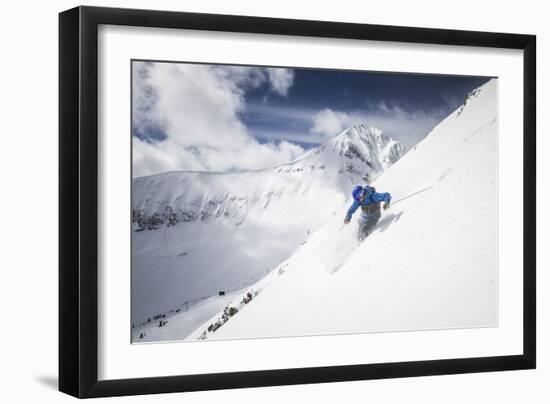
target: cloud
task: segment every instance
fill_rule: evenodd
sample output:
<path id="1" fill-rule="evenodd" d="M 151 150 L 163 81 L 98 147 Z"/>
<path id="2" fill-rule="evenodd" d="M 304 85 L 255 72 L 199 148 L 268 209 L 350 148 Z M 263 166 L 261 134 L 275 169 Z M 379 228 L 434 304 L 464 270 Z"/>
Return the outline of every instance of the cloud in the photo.
<path id="1" fill-rule="evenodd" d="M 269 129 L 263 128 L 260 130 L 253 130 L 255 138 L 263 139 L 267 139 L 271 141 L 286 141 L 293 144 L 297 143 L 309 147 L 314 147 L 328 140 L 325 136 L 309 133 L 308 130 L 297 130 L 293 128 L 289 129 Z"/>
<path id="2" fill-rule="evenodd" d="M 271 87 L 275 92 L 282 96 L 287 96 L 289 88 L 293 85 L 294 78 L 294 74 L 293 70 L 281 68 L 268 68 L 267 72 Z"/>
<path id="3" fill-rule="evenodd" d="M 310 132 L 329 138 L 335 136 L 351 126 L 355 123 L 361 123 L 360 121 L 356 122 L 354 118 L 346 112 L 334 111 L 328 108 L 325 108 L 313 116 L 313 125 Z"/>
<path id="4" fill-rule="evenodd" d="M 409 111 L 400 106 L 385 102 L 381 102 L 370 106 L 366 111 L 355 111 L 351 112 L 337 111 L 327 108 L 320 111 L 315 114 L 312 119 L 311 133 L 328 139 L 339 134 L 344 130 L 356 124 L 364 124 L 375 127 L 381 130 L 408 147 L 413 146 L 425 137 L 444 117 L 444 112 L 439 110 L 428 113 L 419 110 L 415 111 Z"/>
<path id="5" fill-rule="evenodd" d="M 264 168 L 293 160 L 305 151 L 300 147 L 289 142 L 269 143 L 260 143 L 250 135 L 238 115 L 246 109 L 244 94 L 250 89 L 266 86 L 279 95 L 286 95 L 293 81 L 293 72 L 285 69 L 164 63 L 133 62 L 133 132 L 142 136 L 133 136 L 133 165 L 134 177 L 175 170 L 196 170 L 223 171 Z M 156 137 L 143 135 L 156 132 Z"/>

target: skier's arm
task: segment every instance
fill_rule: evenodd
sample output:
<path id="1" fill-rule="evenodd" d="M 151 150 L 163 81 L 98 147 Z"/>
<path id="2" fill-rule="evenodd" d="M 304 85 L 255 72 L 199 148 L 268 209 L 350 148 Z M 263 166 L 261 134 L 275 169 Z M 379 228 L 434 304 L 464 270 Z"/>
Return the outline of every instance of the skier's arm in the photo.
<path id="1" fill-rule="evenodd" d="M 386 192 L 387 193 L 376 193 L 376 192 L 372 194 L 371 197 L 375 202 L 381 202 L 390 203 L 391 199 L 391 194 Z"/>
<path id="2" fill-rule="evenodd" d="M 352 216 L 359 207 L 360 205 L 360 203 L 354 200 L 353 204 L 351 206 L 348 210 L 345 219 L 350 220 Z"/>

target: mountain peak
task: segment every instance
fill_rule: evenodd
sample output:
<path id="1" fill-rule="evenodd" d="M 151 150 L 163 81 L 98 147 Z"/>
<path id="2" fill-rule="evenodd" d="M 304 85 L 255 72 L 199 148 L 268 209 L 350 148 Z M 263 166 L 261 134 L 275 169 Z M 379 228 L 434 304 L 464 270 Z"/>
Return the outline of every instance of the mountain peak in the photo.
<path id="1" fill-rule="evenodd" d="M 361 136 L 368 136 L 377 137 L 386 136 L 381 130 L 375 127 L 371 126 L 364 123 L 356 124 L 348 128 L 338 135 L 337 134 L 336 138 L 345 138 Z"/>
<path id="2" fill-rule="evenodd" d="M 329 141 L 329 147 L 336 153 L 341 156 L 345 157 L 346 164 L 346 171 L 353 174 L 356 173 L 362 177 L 366 172 L 375 177 L 403 156 L 407 150 L 403 145 L 392 138 L 379 129 L 362 123 L 354 125 L 344 131 Z"/>
<path id="3" fill-rule="evenodd" d="M 377 134 L 381 134 L 382 132 L 381 130 L 375 127 L 369 125 L 365 123 L 359 123 L 353 125 L 344 131 L 346 132 L 351 131 L 355 131 L 355 132 L 359 131 L 363 131 L 372 132 Z"/>

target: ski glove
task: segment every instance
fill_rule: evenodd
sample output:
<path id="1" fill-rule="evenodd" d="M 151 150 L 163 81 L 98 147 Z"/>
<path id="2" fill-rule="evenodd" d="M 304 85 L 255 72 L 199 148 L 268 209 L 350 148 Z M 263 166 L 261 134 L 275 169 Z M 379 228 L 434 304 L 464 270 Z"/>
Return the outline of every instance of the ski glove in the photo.
<path id="1" fill-rule="evenodd" d="M 383 209 L 385 210 L 389 209 L 390 205 L 390 202 L 385 202 L 383 205 Z"/>
<path id="2" fill-rule="evenodd" d="M 344 224 L 348 224 L 350 222 L 350 218 L 346 217 L 344 221 Z"/>

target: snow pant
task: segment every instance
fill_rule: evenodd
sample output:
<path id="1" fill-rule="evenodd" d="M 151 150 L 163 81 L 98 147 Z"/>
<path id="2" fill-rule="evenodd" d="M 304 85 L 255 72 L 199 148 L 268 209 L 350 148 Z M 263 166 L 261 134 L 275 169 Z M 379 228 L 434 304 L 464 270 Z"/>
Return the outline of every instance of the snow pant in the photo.
<path id="1" fill-rule="evenodd" d="M 361 243 L 374 229 L 381 216 L 380 211 L 367 214 L 363 212 L 361 216 L 359 222 L 358 239 Z"/>

